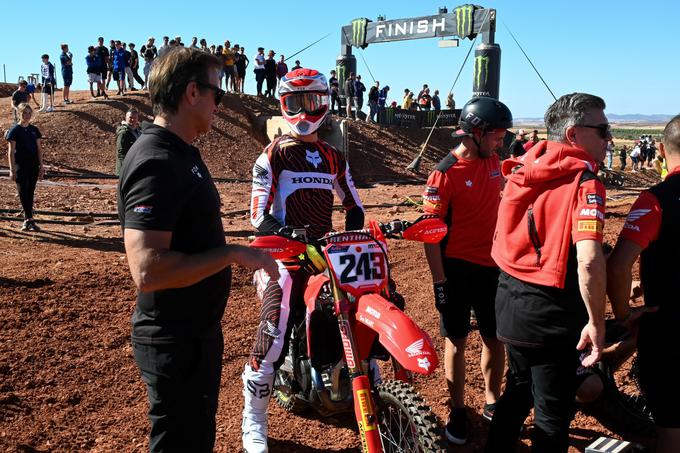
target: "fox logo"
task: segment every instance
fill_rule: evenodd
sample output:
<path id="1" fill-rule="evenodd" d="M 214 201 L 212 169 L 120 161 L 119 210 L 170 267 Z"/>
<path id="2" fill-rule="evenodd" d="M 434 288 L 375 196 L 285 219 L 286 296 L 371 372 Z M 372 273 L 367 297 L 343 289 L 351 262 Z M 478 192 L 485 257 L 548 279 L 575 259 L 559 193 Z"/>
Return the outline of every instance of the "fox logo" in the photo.
<path id="1" fill-rule="evenodd" d="M 318 168 L 318 166 L 322 161 L 318 150 L 311 152 L 308 150 L 306 150 L 306 160 L 312 164 L 316 168 Z"/>
<path id="2" fill-rule="evenodd" d="M 269 396 L 271 392 L 270 387 L 268 383 L 261 384 L 251 380 L 248 380 L 246 385 L 249 392 L 258 398 L 263 398 Z"/>

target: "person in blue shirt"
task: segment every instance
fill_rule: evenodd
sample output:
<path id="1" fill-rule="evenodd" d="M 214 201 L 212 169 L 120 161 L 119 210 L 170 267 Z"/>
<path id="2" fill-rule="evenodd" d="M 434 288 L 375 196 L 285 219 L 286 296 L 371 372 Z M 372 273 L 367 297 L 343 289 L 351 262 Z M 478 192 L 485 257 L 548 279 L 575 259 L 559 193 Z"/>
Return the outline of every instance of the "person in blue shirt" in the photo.
<path id="1" fill-rule="evenodd" d="M 115 41 L 115 49 L 112 56 L 113 62 L 112 68 L 113 70 L 113 78 L 116 82 L 118 86 L 118 95 L 124 95 L 125 87 L 125 69 L 126 53 L 122 46 L 121 41 Z"/>
<path id="2" fill-rule="evenodd" d="M 61 46 L 62 52 L 60 56 L 61 70 L 63 80 L 64 84 L 63 92 L 63 104 L 71 104 L 72 102 L 69 97 L 70 91 L 70 87 L 72 83 L 73 77 L 73 67 L 72 62 L 73 56 L 69 49 L 68 44 L 62 44 Z"/>
<path id="3" fill-rule="evenodd" d="M 108 99 L 101 74 L 103 63 L 99 54 L 94 46 L 88 46 L 88 54 L 85 58 L 86 60 L 88 80 L 91 94 L 93 101 L 96 97 L 93 89 L 93 85 L 96 84 L 98 93 L 103 93 L 104 99 Z"/>

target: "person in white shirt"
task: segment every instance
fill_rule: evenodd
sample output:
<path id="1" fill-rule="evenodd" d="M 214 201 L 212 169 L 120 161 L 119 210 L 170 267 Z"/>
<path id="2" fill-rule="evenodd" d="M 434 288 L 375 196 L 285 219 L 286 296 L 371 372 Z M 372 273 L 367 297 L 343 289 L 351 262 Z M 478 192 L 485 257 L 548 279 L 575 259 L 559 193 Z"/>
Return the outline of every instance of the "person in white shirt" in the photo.
<path id="1" fill-rule="evenodd" d="M 257 95 L 262 97 L 262 86 L 265 79 L 265 61 L 264 48 L 259 46 L 258 52 L 254 58 L 254 68 L 255 76 L 257 84 Z"/>

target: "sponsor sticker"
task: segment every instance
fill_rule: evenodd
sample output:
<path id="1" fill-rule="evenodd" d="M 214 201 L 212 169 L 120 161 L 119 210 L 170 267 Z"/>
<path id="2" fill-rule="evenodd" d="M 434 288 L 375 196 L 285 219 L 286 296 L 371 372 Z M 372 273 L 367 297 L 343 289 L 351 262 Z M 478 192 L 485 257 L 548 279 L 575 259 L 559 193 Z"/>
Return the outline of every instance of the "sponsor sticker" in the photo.
<path id="1" fill-rule="evenodd" d="M 601 221 L 595 220 L 580 220 L 577 224 L 577 231 L 582 232 L 590 232 L 603 233 L 603 226 Z"/>
<path id="2" fill-rule="evenodd" d="M 580 212 L 580 216 L 596 218 L 602 220 L 604 220 L 604 215 L 602 212 L 595 208 L 583 208 Z"/>
<path id="3" fill-rule="evenodd" d="M 500 176 L 500 170 L 498 169 L 492 169 L 490 173 L 490 178 L 495 178 Z"/>
<path id="4" fill-rule="evenodd" d="M 602 198 L 599 194 L 593 193 L 588 193 L 590 194 L 586 194 L 586 200 L 587 204 L 596 204 L 602 206 L 604 205 L 604 202 Z"/>
<path id="5" fill-rule="evenodd" d="M 377 429 L 376 424 L 371 422 L 371 417 L 373 412 L 371 402 L 371 396 L 368 389 L 359 389 L 356 393 L 359 403 L 359 407 L 363 424 L 365 431 L 371 431 Z"/>
<path id="6" fill-rule="evenodd" d="M 418 363 L 418 366 L 428 371 L 431 364 L 426 356 L 423 358 L 419 358 L 417 359 Z"/>
<path id="7" fill-rule="evenodd" d="M 147 214 L 151 214 L 153 209 L 153 207 L 149 205 L 138 205 L 133 208 L 133 211 L 136 213 Z"/>
<path id="8" fill-rule="evenodd" d="M 436 187 L 430 186 L 426 186 L 425 193 L 428 195 L 434 195 L 438 194 L 438 188 Z"/>

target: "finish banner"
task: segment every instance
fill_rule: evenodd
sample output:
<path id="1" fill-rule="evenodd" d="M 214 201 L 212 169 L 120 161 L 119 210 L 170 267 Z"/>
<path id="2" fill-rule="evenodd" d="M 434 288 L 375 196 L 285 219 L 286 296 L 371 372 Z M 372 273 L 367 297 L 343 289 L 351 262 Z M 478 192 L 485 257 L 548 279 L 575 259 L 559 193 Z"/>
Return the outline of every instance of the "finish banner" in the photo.
<path id="1" fill-rule="evenodd" d="M 378 112 L 378 120 L 379 124 L 386 125 L 404 127 L 433 127 L 438 115 L 441 113 L 437 122 L 437 127 L 457 126 L 461 110 L 451 110 L 433 111 L 435 110 L 424 111 L 406 110 L 391 108 L 380 108 Z"/>
<path id="2" fill-rule="evenodd" d="M 481 31 L 484 24 L 489 22 L 486 19 L 490 11 L 471 4 L 466 4 L 456 8 L 450 13 L 410 18 L 374 22 L 366 18 L 355 18 L 350 25 L 343 26 L 341 40 L 343 45 L 365 48 L 368 44 L 404 40 L 451 36 L 472 39 Z"/>

